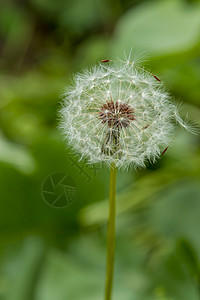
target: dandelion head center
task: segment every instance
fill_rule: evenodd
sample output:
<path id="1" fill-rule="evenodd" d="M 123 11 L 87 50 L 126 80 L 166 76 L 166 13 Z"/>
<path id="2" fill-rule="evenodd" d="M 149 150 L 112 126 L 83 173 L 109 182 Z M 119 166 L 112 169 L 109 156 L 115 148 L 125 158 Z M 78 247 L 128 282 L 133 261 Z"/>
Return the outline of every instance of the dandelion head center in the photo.
<path id="1" fill-rule="evenodd" d="M 135 120 L 134 111 L 134 109 L 129 105 L 128 104 L 121 101 L 116 101 L 115 103 L 112 99 L 111 101 L 107 101 L 105 104 L 104 103 L 100 109 L 99 114 L 100 119 L 103 124 L 107 123 L 108 127 L 113 128 L 125 128 L 129 125 L 132 120 Z"/>

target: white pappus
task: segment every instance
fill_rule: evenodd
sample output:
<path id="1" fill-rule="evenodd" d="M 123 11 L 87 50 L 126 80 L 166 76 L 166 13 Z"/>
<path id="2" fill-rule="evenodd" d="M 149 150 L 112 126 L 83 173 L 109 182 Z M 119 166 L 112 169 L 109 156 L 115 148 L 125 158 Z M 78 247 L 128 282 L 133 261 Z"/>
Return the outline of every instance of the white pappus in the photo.
<path id="1" fill-rule="evenodd" d="M 114 163 L 116 167 L 126 169 L 130 167 L 144 167 L 148 161 L 153 162 L 162 154 L 164 148 L 168 146 L 174 135 L 176 123 L 188 130 L 192 132 L 192 129 L 180 116 L 177 108 L 168 92 L 167 92 L 158 78 L 129 60 L 125 61 L 115 60 L 104 60 L 98 65 L 75 76 L 73 85 L 66 90 L 60 111 L 61 120 L 59 126 L 62 130 L 69 146 L 77 153 L 79 153 L 81 158 L 87 159 L 89 163 L 95 163 L 104 162 L 109 165 Z"/>

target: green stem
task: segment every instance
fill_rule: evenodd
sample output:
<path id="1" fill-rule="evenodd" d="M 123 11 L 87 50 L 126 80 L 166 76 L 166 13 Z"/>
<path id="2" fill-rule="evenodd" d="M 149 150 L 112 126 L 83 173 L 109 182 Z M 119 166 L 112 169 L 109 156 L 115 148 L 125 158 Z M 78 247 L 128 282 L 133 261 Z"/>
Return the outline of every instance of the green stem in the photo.
<path id="1" fill-rule="evenodd" d="M 115 246 L 115 225 L 116 205 L 116 186 L 117 170 L 116 166 L 113 164 L 111 165 L 110 174 L 110 178 L 109 199 L 109 215 L 108 219 L 107 238 L 107 262 L 106 279 L 105 300 L 109 300 L 111 299 L 112 289 L 113 278 L 114 266 Z"/>

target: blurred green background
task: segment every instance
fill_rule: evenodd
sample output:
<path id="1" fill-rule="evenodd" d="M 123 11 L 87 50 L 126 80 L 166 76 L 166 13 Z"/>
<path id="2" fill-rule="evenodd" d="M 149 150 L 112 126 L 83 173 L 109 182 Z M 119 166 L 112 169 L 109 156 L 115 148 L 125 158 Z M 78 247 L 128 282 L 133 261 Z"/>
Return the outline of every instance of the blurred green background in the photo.
<path id="1" fill-rule="evenodd" d="M 66 147 L 61 134 L 57 128 L 58 120 L 57 113 L 61 97 L 73 74 L 103 59 L 114 57 L 124 58 L 124 51 L 128 54 L 131 48 L 136 55 L 141 54 L 149 59 L 145 63 L 166 85 L 176 99 L 186 105 L 182 112 L 189 112 L 191 120 L 200 120 L 200 1 L 188 0 L 143 1 L 135 0 L 17 0 L 1 0 L 0 7 L 0 268 L 0 300 L 98 300 L 103 299 L 106 255 L 106 220 L 109 170 L 101 168 L 97 169 L 79 162 Z M 200 139 L 198 135 L 193 135 L 180 130 L 171 146 L 163 157 L 154 166 L 150 165 L 144 170 L 122 172 L 118 173 L 116 259 L 113 300 L 200 300 Z M 59 209 L 49 205 L 42 198 L 41 190 L 45 178 L 58 172 L 63 172 L 71 176 L 75 182 L 77 191 L 74 201 L 65 208 Z"/>

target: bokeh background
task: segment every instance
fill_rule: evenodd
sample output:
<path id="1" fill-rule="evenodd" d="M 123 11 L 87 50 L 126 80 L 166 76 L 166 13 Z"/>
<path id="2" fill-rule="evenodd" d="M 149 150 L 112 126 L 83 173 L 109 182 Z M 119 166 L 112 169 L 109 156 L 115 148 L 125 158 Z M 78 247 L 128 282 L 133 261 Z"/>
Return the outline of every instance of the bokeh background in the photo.
<path id="1" fill-rule="evenodd" d="M 135 0 L 56 0 L 1 0 L 0 7 L 0 300 L 98 300 L 103 299 L 104 290 L 106 251 L 106 222 L 109 170 L 80 163 L 66 147 L 61 134 L 57 128 L 58 120 L 57 113 L 61 95 L 75 73 L 104 59 L 115 57 L 124 58 L 124 52 L 147 58 L 144 64 L 164 82 L 176 100 L 183 103 L 183 114 L 188 112 L 192 121 L 200 120 L 200 1 L 188 0 L 143 1 Z M 200 135 L 195 135 L 179 130 L 175 139 L 163 157 L 154 165 L 150 165 L 144 170 L 119 172 L 118 177 L 117 208 L 116 259 L 113 300 L 200 300 Z M 59 209 L 45 203 L 41 192 L 45 178 L 62 171 L 74 179 L 77 195 L 69 206 Z"/>

